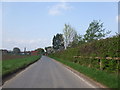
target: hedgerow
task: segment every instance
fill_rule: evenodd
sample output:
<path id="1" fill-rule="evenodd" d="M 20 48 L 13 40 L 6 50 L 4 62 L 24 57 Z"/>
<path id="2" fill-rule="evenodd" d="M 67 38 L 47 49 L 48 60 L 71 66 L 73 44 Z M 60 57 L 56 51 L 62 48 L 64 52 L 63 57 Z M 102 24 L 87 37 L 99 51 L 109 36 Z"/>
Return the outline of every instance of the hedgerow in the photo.
<path id="1" fill-rule="evenodd" d="M 51 56 L 59 58 L 63 60 L 67 60 L 72 62 L 77 63 L 81 65 L 93 68 L 102 70 L 113 73 L 117 73 L 120 68 L 119 66 L 119 62 L 120 60 L 108 59 L 110 60 L 106 59 L 106 57 L 110 57 L 112 58 L 116 57 L 120 57 L 119 50 L 120 52 L 119 43 L 120 39 L 120 35 L 117 35 L 109 38 L 97 40 L 94 40 L 94 41 L 82 44 L 79 44 L 77 47 L 73 48 L 69 48 L 65 50 L 51 54 Z M 100 57 L 103 59 L 97 59 L 93 57 Z M 82 56 L 77 58 L 76 58 L 73 56 Z M 91 57 L 93 58 L 90 58 Z"/>

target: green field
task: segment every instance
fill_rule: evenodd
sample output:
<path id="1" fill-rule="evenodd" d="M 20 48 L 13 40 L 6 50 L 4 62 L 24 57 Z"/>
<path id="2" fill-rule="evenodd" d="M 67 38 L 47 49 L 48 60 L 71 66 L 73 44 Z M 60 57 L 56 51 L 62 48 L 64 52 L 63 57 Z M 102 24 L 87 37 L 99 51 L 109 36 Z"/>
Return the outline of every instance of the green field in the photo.
<path id="1" fill-rule="evenodd" d="M 85 75 L 90 77 L 94 80 L 101 83 L 102 84 L 110 88 L 118 88 L 118 78 L 116 74 L 111 74 L 103 71 L 97 70 L 93 68 L 89 68 L 85 66 L 81 66 L 80 64 L 75 63 L 61 59 L 50 56 L 52 58 L 53 58 L 58 61 L 68 66 L 69 66 L 74 69 L 80 72 L 81 73 L 85 74 Z"/>
<path id="2" fill-rule="evenodd" d="M 0 73 L 0 75 L 4 76 L 10 73 L 12 73 L 17 70 L 21 68 L 25 67 L 30 64 L 38 60 L 40 60 L 38 59 L 42 56 L 38 55 L 40 56 L 31 56 L 23 58 L 14 59 L 8 60 L 3 60 L 1 65 L 0 63 L 1 66 L 2 64 L 2 73 Z"/>

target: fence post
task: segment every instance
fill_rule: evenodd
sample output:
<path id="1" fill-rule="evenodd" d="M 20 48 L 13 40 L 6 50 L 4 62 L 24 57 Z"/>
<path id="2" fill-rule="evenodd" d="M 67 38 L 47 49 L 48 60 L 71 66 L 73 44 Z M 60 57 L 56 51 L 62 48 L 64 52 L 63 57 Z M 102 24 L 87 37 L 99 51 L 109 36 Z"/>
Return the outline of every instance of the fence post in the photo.
<path id="1" fill-rule="evenodd" d="M 102 59 L 99 59 L 100 70 L 104 70 L 103 69 Z"/>
<path id="2" fill-rule="evenodd" d="M 118 65 L 117 66 L 118 70 L 117 71 L 118 76 L 120 73 L 120 60 L 117 60 Z"/>

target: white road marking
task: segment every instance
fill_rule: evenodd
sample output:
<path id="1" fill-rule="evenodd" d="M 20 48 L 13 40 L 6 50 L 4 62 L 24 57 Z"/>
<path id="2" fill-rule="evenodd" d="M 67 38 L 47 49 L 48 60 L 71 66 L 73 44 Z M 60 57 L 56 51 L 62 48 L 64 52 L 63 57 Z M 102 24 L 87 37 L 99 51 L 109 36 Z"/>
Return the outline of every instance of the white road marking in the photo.
<path id="1" fill-rule="evenodd" d="M 2 86 L 0 86 L 0 90 L 2 90 Z"/>
<path id="2" fill-rule="evenodd" d="M 72 73 L 77 77 L 87 84 L 91 87 L 94 88 L 98 88 L 94 86 L 87 81 L 83 78 L 78 75 L 66 67 L 65 66 L 66 70 L 67 70 Z M 58 63 L 62 65 L 63 64 L 57 61 Z M 51 60 L 56 61 L 54 59 Z"/>
<path id="3" fill-rule="evenodd" d="M 72 73 L 77 77 L 90 86 L 90 87 L 95 88 L 97 88 L 88 82 L 86 80 L 75 73 L 67 68 L 65 69 Z"/>

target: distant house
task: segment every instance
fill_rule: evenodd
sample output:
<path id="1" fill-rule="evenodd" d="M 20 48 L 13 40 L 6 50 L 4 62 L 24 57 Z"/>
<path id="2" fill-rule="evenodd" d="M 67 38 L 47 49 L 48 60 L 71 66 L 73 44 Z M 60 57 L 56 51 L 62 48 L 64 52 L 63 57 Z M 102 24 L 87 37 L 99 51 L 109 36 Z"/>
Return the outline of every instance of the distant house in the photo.
<path id="1" fill-rule="evenodd" d="M 47 46 L 46 51 L 48 54 L 53 53 L 55 52 L 53 48 L 54 47 L 48 47 Z"/>
<path id="2" fill-rule="evenodd" d="M 38 55 L 38 51 L 31 51 L 31 55 Z"/>
<path id="3" fill-rule="evenodd" d="M 8 50 L 7 50 L 3 49 L 5 50 L 0 50 L 0 54 L 1 53 L 4 55 L 8 54 Z"/>
<path id="4" fill-rule="evenodd" d="M 26 51 L 24 52 L 20 52 L 21 55 L 31 55 L 31 52 L 30 51 Z"/>

